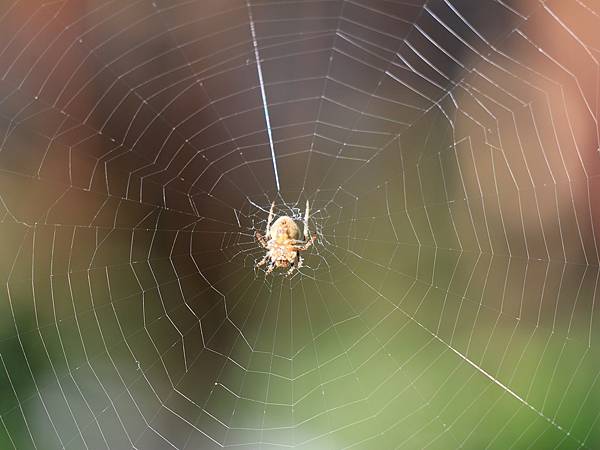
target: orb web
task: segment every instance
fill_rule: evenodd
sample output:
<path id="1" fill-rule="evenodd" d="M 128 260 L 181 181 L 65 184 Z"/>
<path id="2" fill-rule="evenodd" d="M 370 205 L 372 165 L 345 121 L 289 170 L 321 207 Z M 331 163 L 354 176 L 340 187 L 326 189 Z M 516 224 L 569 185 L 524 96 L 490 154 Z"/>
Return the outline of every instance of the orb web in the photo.
<path id="1" fill-rule="evenodd" d="M 0 4 L 0 176 L 0 275 L 0 448 L 178 448 L 595 448 L 600 442 L 598 339 L 599 106 L 600 7 L 596 1 L 329 0 L 301 1 L 224 0 L 39 2 L 20 0 Z M 304 265 L 293 277 L 255 268 L 265 252 L 253 235 L 265 230 L 271 202 L 277 214 L 302 222 L 306 200 L 311 204 L 310 228 L 318 235 L 315 245 L 303 253 Z"/>

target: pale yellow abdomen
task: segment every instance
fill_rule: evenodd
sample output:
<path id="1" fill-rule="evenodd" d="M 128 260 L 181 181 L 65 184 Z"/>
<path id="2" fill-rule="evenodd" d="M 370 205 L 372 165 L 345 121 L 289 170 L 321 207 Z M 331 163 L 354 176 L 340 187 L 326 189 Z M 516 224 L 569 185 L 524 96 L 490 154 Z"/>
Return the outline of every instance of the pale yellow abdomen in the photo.
<path id="1" fill-rule="evenodd" d="M 287 244 L 289 240 L 296 240 L 300 238 L 300 230 L 297 224 L 290 217 L 284 216 L 280 216 L 272 225 L 270 231 L 271 238 L 279 245 L 283 245 Z"/>

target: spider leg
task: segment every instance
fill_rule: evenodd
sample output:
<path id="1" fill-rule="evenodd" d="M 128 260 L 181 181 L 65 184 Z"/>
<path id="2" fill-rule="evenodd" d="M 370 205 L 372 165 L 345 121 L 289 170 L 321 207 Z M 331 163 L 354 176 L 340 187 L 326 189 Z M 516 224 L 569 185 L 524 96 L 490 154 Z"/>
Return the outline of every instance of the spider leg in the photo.
<path id="1" fill-rule="evenodd" d="M 288 245 L 290 245 L 292 249 L 295 249 L 296 247 L 305 245 L 308 241 L 312 240 L 316 240 L 317 237 L 315 233 L 309 240 L 299 240 L 301 239 L 290 240 L 288 241 Z"/>
<path id="2" fill-rule="evenodd" d="M 264 248 L 268 249 L 268 245 L 267 241 L 264 236 L 261 235 L 259 231 L 255 231 L 255 236 L 258 241 Z"/>
<path id="3" fill-rule="evenodd" d="M 266 236 L 269 237 L 270 235 L 270 229 L 272 222 L 274 214 L 274 210 L 275 202 L 273 201 L 271 205 L 270 211 L 269 213 L 266 231 Z"/>
<path id="4" fill-rule="evenodd" d="M 275 267 L 275 265 L 271 263 L 266 271 L 266 273 L 267 275 L 272 273 Z"/>
<path id="5" fill-rule="evenodd" d="M 287 271 L 286 276 L 290 276 L 294 271 L 296 269 L 296 265 L 291 265 L 290 269 Z"/>
<path id="6" fill-rule="evenodd" d="M 308 221 L 309 217 L 309 202 L 307 199 L 306 204 L 305 214 L 304 221 L 304 239 L 307 240 L 309 236 L 309 225 Z"/>
<path id="7" fill-rule="evenodd" d="M 305 242 L 299 242 L 300 245 L 293 245 L 292 244 L 291 249 L 299 252 L 302 251 L 306 251 L 314 242 L 317 238 L 318 237 L 314 234 Z"/>
<path id="8" fill-rule="evenodd" d="M 255 267 L 259 267 L 263 265 L 267 262 L 268 258 L 268 254 L 267 254 L 255 265 Z"/>

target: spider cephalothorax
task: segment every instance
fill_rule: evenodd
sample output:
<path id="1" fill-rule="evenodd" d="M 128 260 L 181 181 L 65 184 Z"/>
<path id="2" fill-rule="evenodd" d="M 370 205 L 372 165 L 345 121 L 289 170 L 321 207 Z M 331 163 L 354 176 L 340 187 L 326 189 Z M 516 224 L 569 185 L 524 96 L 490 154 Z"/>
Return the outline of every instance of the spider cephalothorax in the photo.
<path id="1" fill-rule="evenodd" d="M 268 263 L 267 274 L 271 273 L 276 268 L 289 269 L 287 273 L 290 274 L 296 269 L 300 268 L 303 260 L 300 256 L 300 252 L 308 249 L 316 239 L 316 235 L 309 236 L 308 220 L 309 216 L 309 203 L 307 200 L 304 221 L 303 240 L 300 239 L 301 235 L 300 228 L 293 219 L 287 216 L 280 216 L 273 224 L 274 208 L 275 204 L 272 203 L 269 214 L 265 236 L 262 236 L 260 232 L 256 231 L 256 237 L 260 244 L 267 250 L 267 254 L 255 265 L 258 267 Z"/>

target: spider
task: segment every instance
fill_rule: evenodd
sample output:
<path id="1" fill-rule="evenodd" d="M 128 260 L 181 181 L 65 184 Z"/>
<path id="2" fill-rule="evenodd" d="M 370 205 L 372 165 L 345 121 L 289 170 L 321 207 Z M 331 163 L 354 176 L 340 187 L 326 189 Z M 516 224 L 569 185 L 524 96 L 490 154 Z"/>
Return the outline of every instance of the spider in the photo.
<path id="1" fill-rule="evenodd" d="M 267 251 L 266 255 L 255 265 L 258 267 L 268 263 L 268 267 L 266 273 L 269 274 L 276 268 L 288 269 L 287 275 L 292 274 L 295 269 L 299 269 L 302 265 L 303 260 L 300 256 L 300 252 L 305 251 L 313 244 L 317 237 L 316 235 L 309 236 L 308 217 L 309 219 L 309 203 L 307 199 L 303 228 L 304 240 L 300 240 L 300 228 L 293 219 L 288 216 L 280 216 L 273 224 L 275 202 L 272 203 L 269 214 L 265 236 L 261 235 L 260 231 L 255 232 L 256 239 Z"/>

